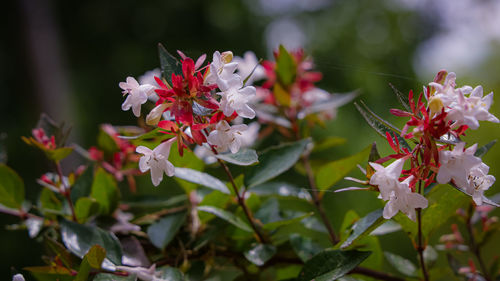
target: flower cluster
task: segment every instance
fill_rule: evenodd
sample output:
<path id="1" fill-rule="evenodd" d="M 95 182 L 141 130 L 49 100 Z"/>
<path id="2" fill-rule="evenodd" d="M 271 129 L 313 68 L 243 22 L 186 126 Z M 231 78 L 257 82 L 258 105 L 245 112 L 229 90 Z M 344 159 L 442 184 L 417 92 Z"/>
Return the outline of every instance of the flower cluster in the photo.
<path id="1" fill-rule="evenodd" d="M 238 117 L 251 119 L 255 118 L 255 112 L 249 104 L 256 94 L 256 87 L 244 85 L 246 79 L 236 72 L 239 65 L 237 60 L 233 60 L 233 54 L 229 51 L 221 53 L 216 51 L 211 62 L 203 67 L 206 56 L 203 55 L 195 61 L 178 50 L 181 59 L 178 63 L 181 67 L 169 77 L 153 77 L 157 85 L 147 84 L 139 84 L 133 77 L 128 77 L 127 81 L 119 84 L 127 98 L 122 106 L 123 111 L 131 108 L 136 116 L 140 116 L 141 105 L 146 103 L 148 99 L 156 101 L 155 106 L 146 117 L 146 124 L 153 126 L 157 126 L 162 132 L 174 136 L 153 149 L 142 146 L 137 147 L 136 152 L 143 154 L 139 163 L 139 167 L 142 172 L 151 170 L 153 184 L 158 185 L 162 179 L 164 173 L 171 177 L 174 173 L 174 166 L 167 160 L 172 142 L 176 141 L 180 156 L 191 144 L 207 145 L 212 154 L 222 153 L 228 150 L 235 154 L 245 142 L 242 138 L 248 126 L 244 124 L 230 125 L 231 121 Z"/>
<path id="2" fill-rule="evenodd" d="M 391 109 L 391 113 L 397 116 L 410 118 L 399 135 L 386 131 L 387 140 L 395 153 L 371 163 L 370 184 L 380 191 L 380 198 L 389 201 L 385 207 L 383 216 L 390 219 L 399 211 L 405 213 L 410 219 L 415 220 L 415 209 L 427 207 L 427 199 L 422 195 L 425 188 L 436 182 L 440 184 L 450 183 L 465 193 L 470 195 L 477 205 L 481 205 L 486 200 L 483 193 L 494 183 L 495 179 L 492 175 L 488 175 L 489 167 L 476 155 L 477 149 L 477 143 L 467 148 L 465 143 L 459 138 L 464 135 L 468 128 L 476 129 L 480 126 L 478 121 L 489 121 L 498 123 L 500 121 L 488 111 L 492 103 L 493 93 L 483 97 L 481 85 L 473 89 L 469 86 L 456 87 L 455 74 L 441 71 L 419 97 L 416 103 L 413 97 L 413 92 L 410 91 L 406 106 L 408 110 Z M 384 168 L 381 164 L 391 159 L 396 159 L 393 163 Z M 417 145 L 413 148 L 409 147 L 407 138 Z M 409 163 L 409 169 L 403 169 L 406 159 Z"/>

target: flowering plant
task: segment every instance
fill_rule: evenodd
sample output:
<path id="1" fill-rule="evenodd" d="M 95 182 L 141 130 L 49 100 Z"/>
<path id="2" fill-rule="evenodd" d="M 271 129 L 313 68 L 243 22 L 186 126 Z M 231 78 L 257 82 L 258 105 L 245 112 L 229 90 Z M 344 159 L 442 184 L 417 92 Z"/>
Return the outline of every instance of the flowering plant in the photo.
<path id="1" fill-rule="evenodd" d="M 159 44 L 160 69 L 138 79 L 128 77 L 118 85 L 125 97 L 121 108 L 139 117 L 139 127 L 102 125 L 96 146 L 85 149 L 66 142 L 68 131 L 45 116 L 24 142 L 43 151 L 56 171 L 43 174 L 37 181 L 42 187 L 36 204 L 27 203 L 21 178 L 4 164 L 0 164 L 0 211 L 21 218 L 21 224 L 11 228 L 24 229 L 47 246 L 46 265 L 22 269 L 38 280 L 334 280 L 403 280 L 420 277 L 428 281 L 438 254 L 435 250 L 471 252 L 479 267 L 471 259 L 468 266 L 458 266 L 457 273 L 472 278 L 494 279 L 498 272 L 495 265 L 484 262 L 480 251 L 488 236 L 478 237 L 474 227 L 479 221 L 485 233 L 498 233 L 498 223 L 488 214 L 497 204 L 483 194 L 496 181 L 481 158 L 495 142 L 479 148 L 475 145 L 466 148 L 461 138 L 469 131 L 477 129 L 480 121 L 499 122 L 489 111 L 493 95 L 483 96 L 481 87 L 456 87 L 454 73 L 440 72 L 415 102 L 412 92 L 407 97 L 395 91 L 405 110 L 391 109 L 392 114 L 409 119 L 401 131 L 378 116 L 361 103 L 356 105 L 361 114 L 375 130 L 385 137 L 394 153 L 381 158 L 375 143 L 350 156 L 339 159 L 327 152 L 344 143 L 344 139 L 332 136 L 319 140 L 314 139 L 313 128 L 335 118 L 337 108 L 351 101 L 358 93 L 332 94 L 315 86 L 323 78 L 303 50 L 290 51 L 281 46 L 274 54 L 275 61 L 260 61 L 249 51 L 242 57 L 234 57 L 232 52 L 214 52 L 210 63 L 204 54 L 195 60 L 178 50 L 179 57 L 174 56 Z M 387 205 L 362 217 L 352 210 L 347 212 L 342 223 L 328 211 L 326 197 L 342 191 L 362 189 L 376 192 Z M 408 260 L 380 249 L 379 236 L 402 229 L 409 234 L 419 255 L 421 272 Z M 455 214 L 457 209 L 470 234 L 468 247 L 454 224 L 454 234 L 441 237 L 441 245 L 430 246 L 428 236 Z M 84 158 L 83 164 L 70 171 L 60 164 L 74 151 Z M 365 187 L 336 188 L 344 177 Z M 367 178 L 346 177 L 358 165 Z M 384 272 L 382 255 L 398 271 Z M 23 275 L 16 272 L 12 280 L 24 280 Z M 456 189 L 439 185 L 448 183 Z M 469 204 L 468 211 L 460 210 Z"/>

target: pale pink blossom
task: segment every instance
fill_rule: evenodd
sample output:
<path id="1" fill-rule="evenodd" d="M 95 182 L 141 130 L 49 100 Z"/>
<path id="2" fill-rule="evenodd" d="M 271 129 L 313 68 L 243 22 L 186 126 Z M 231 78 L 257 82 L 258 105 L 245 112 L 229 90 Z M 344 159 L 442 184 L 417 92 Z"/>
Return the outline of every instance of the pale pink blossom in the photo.
<path id="1" fill-rule="evenodd" d="M 389 200 L 392 192 L 396 187 L 399 183 L 399 178 L 401 174 L 403 167 L 406 158 L 401 158 L 396 160 L 392 163 L 386 167 L 383 166 L 377 163 L 372 162 L 368 163 L 375 169 L 375 173 L 371 176 L 370 180 L 370 184 L 378 186 L 380 193 L 380 198 L 384 200 Z"/>
<path id="2" fill-rule="evenodd" d="M 209 72 L 205 78 L 204 81 L 205 84 L 212 84 L 219 83 L 218 80 L 222 80 L 225 81 L 233 78 L 235 72 L 238 65 L 238 63 L 232 61 L 233 56 L 232 52 L 228 51 L 222 53 L 222 55 L 219 51 L 215 51 L 213 55 L 213 59 L 211 63 L 209 68 Z"/>
<path id="3" fill-rule="evenodd" d="M 172 163 L 168 161 L 171 146 L 175 138 L 169 140 L 162 143 L 152 150 L 144 146 L 140 146 L 136 148 L 136 152 L 144 154 L 139 161 L 139 168 L 143 173 L 151 169 L 151 175 L 152 181 L 155 186 L 159 185 L 163 178 L 163 173 L 170 177 L 174 175 L 175 169 Z"/>
<path id="4" fill-rule="evenodd" d="M 483 203 L 484 192 L 490 188 L 496 180 L 494 176 L 488 174 L 489 168 L 486 164 L 482 163 L 471 169 L 468 177 L 469 183 L 467 187 L 466 192 L 470 194 L 477 205 L 482 205 Z"/>
<path id="5" fill-rule="evenodd" d="M 232 79 L 226 81 L 220 78 L 217 79 L 217 83 L 221 92 L 216 93 L 222 97 L 220 103 L 220 108 L 226 116 L 230 116 L 236 111 L 237 114 L 242 117 L 251 119 L 255 117 L 255 111 L 247 104 L 252 100 L 256 94 L 256 89 L 252 86 L 248 86 L 244 87 L 240 77 L 236 75 L 231 78 Z"/>
<path id="6" fill-rule="evenodd" d="M 141 85 L 137 82 L 135 78 L 129 76 L 126 78 L 126 82 L 120 82 L 119 87 L 123 90 L 122 93 L 127 96 L 122 106 L 122 110 L 126 111 L 131 108 L 135 116 L 140 117 L 141 105 L 147 102 L 148 96 L 154 93 L 155 87 L 149 84 Z"/>
<path id="7" fill-rule="evenodd" d="M 428 205 L 428 201 L 425 197 L 420 194 L 411 191 L 409 184 L 413 177 L 408 177 L 405 181 L 396 183 L 395 187 L 391 192 L 389 196 L 389 202 L 385 206 L 383 212 L 383 216 L 385 219 L 389 219 L 396 215 L 400 211 L 408 216 L 411 220 L 416 221 L 416 208 L 426 208 Z"/>
<path id="8" fill-rule="evenodd" d="M 447 183 L 452 180 L 454 181 L 455 185 L 463 189 L 466 189 L 468 185 L 468 176 L 472 168 L 476 166 L 482 162 L 480 158 L 473 156 L 477 148 L 477 144 L 474 145 L 464 150 L 465 142 L 461 142 L 456 145 L 452 151 L 446 150 L 440 151 L 439 154 L 440 167 L 436 179 L 438 183 L 443 184 Z"/>
<path id="9" fill-rule="evenodd" d="M 232 153 L 236 153 L 240 148 L 242 144 L 242 132 L 247 129 L 247 125 L 243 124 L 230 126 L 225 120 L 221 120 L 216 126 L 215 130 L 211 131 L 207 139 L 209 144 L 214 145 L 218 152 L 224 152 L 229 149 Z"/>

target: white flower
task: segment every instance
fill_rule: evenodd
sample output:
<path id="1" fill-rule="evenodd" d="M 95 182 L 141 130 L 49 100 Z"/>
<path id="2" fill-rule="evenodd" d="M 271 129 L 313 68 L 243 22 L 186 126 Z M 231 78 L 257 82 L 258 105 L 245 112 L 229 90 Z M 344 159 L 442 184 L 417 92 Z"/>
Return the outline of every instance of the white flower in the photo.
<path id="1" fill-rule="evenodd" d="M 136 279 L 137 278 L 144 281 L 153 281 L 160 280 L 155 276 L 156 274 L 156 265 L 154 264 L 149 268 L 138 267 L 120 266 L 116 266 L 116 269 L 122 271 L 128 272 L 128 273 L 136 275 Z"/>
<path id="2" fill-rule="evenodd" d="M 255 111 L 247 104 L 253 99 L 256 94 L 256 89 L 252 86 L 247 86 L 242 88 L 243 84 L 239 76 L 235 75 L 234 77 L 227 81 L 218 78 L 217 81 L 219 88 L 222 92 L 218 92 L 217 94 L 222 96 L 220 103 L 220 108 L 226 116 L 230 116 L 236 111 L 238 115 L 242 117 L 251 119 L 255 117 Z"/>
<path id="3" fill-rule="evenodd" d="M 234 57 L 234 62 L 238 63 L 238 68 L 237 66 L 238 74 L 243 78 L 241 79 L 245 79 L 253 72 L 253 74 L 247 79 L 246 85 L 252 85 L 254 81 L 262 79 L 266 77 L 266 74 L 263 66 L 259 64 L 256 55 L 252 51 L 248 51 L 244 53 L 243 58 L 239 57 Z"/>
<path id="4" fill-rule="evenodd" d="M 148 84 L 153 86 L 156 88 L 160 87 L 159 86 L 154 78 L 155 76 L 157 77 L 161 77 L 161 71 L 159 68 L 155 68 L 155 69 L 147 71 L 141 76 L 138 77 L 139 84 L 143 85 Z M 150 101 L 155 102 L 159 99 L 158 95 L 156 93 L 152 93 L 148 98 Z"/>
<path id="5" fill-rule="evenodd" d="M 479 121 L 488 121 L 496 123 L 499 123 L 499 119 L 489 112 L 489 109 L 493 100 L 493 93 L 488 94 L 487 96 L 483 97 L 483 91 L 482 86 L 477 86 L 472 92 L 469 97 L 464 96 L 459 90 L 459 92 L 457 100 L 449 105 L 450 109 L 448 111 L 447 119 L 455 121 L 454 126 L 467 125 L 471 129 L 476 130 L 479 126 Z"/>
<path id="6" fill-rule="evenodd" d="M 401 158 L 396 160 L 388 166 L 384 167 L 377 163 L 371 162 L 369 163 L 376 171 L 370 179 L 370 184 L 378 186 L 380 193 L 380 197 L 384 200 L 389 200 L 391 195 L 392 191 L 396 189 L 396 185 L 399 184 L 399 178 L 401 174 L 403 167 L 406 158 Z"/>
<path id="7" fill-rule="evenodd" d="M 236 153 L 240 149 L 242 142 L 242 132 L 247 129 L 247 125 L 243 124 L 230 126 L 224 119 L 216 125 L 216 129 L 211 132 L 210 133 L 207 139 L 209 144 L 214 145 L 218 152 L 223 152 L 229 149 L 232 153 Z"/>
<path id="8" fill-rule="evenodd" d="M 133 218 L 133 214 L 129 213 L 122 212 L 122 211 L 118 209 L 115 213 L 115 217 L 117 221 L 117 222 L 110 227 L 110 231 L 114 233 L 127 234 L 133 231 L 137 232 L 141 230 L 141 227 L 137 225 L 133 224 L 129 222 Z"/>
<path id="9" fill-rule="evenodd" d="M 253 146 L 256 141 L 258 138 L 260 128 L 260 124 L 257 122 L 253 122 L 249 124 L 248 123 L 248 127 L 245 131 L 241 132 L 241 146 L 242 148 L 249 147 Z"/>
<path id="10" fill-rule="evenodd" d="M 398 211 L 400 211 L 408 216 L 411 220 L 416 221 L 416 215 L 415 208 L 426 208 L 428 205 L 428 201 L 425 197 L 420 194 L 412 192 L 409 186 L 409 182 L 411 181 L 413 177 L 409 177 L 404 181 L 396 184 L 389 197 L 389 202 L 385 206 L 383 212 L 383 216 L 385 219 L 389 219 L 396 215 Z"/>
<path id="11" fill-rule="evenodd" d="M 471 169 L 468 177 L 469 181 L 469 185 L 467 187 L 466 192 L 472 195 L 474 202 L 478 205 L 482 205 L 483 201 L 484 193 L 487 190 L 492 186 L 495 181 L 495 177 L 491 175 L 487 175 L 489 170 L 489 168 L 486 164 L 482 163 Z"/>
<path id="12" fill-rule="evenodd" d="M 15 274 L 12 279 L 12 281 L 25 281 L 25 279 L 23 275 L 21 274 Z"/>
<path id="13" fill-rule="evenodd" d="M 477 143 L 465 150 L 464 151 L 465 143 L 461 142 L 456 145 L 452 151 L 444 150 L 439 152 L 440 167 L 436 179 L 438 183 L 443 184 L 447 183 L 452 179 L 457 186 L 463 189 L 466 189 L 468 185 L 468 176 L 472 168 L 476 166 L 482 162 L 480 158 L 473 156 L 477 148 Z"/>
<path id="14" fill-rule="evenodd" d="M 213 55 L 213 60 L 210 65 L 209 72 L 205 78 L 204 83 L 207 84 L 213 84 L 218 83 L 217 79 L 227 80 L 231 79 L 234 75 L 234 73 L 238 65 L 236 62 L 232 62 L 233 56 L 232 52 L 228 51 L 222 53 L 222 55 L 219 51 L 215 51 Z"/>
<path id="15" fill-rule="evenodd" d="M 152 150 L 144 146 L 140 146 L 136 148 L 136 152 L 144 154 L 139 161 L 139 168 L 144 174 L 147 170 L 151 170 L 151 174 L 152 182 L 157 187 L 163 178 L 163 173 L 170 177 L 174 175 L 175 169 L 172 163 L 168 161 L 169 154 L 171 146 L 175 138 L 174 138 L 162 143 Z"/>
<path id="16" fill-rule="evenodd" d="M 126 99 L 122 105 L 122 110 L 126 111 L 131 108 L 135 116 L 138 117 L 140 116 L 141 105 L 145 103 L 148 99 L 148 96 L 154 93 L 155 86 L 149 85 L 150 84 L 140 85 L 134 78 L 130 76 L 126 78 L 126 82 L 120 82 L 119 86 L 123 91 L 121 92 L 125 95 L 129 94 Z"/>

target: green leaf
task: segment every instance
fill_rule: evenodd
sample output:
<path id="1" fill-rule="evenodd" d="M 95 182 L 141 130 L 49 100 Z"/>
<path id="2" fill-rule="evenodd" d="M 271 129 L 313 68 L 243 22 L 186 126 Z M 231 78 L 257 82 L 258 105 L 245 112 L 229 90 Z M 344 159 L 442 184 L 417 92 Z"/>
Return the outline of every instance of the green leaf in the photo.
<path id="1" fill-rule="evenodd" d="M 160 42 L 158 45 L 158 51 L 160 62 L 161 70 L 163 78 L 167 80 L 169 84 L 171 84 L 171 80 L 172 74 L 174 74 L 178 75 L 182 74 L 182 66 L 180 62 L 166 50 L 166 49 Z"/>
<path id="2" fill-rule="evenodd" d="M 395 142 L 397 141 L 393 138 L 397 138 L 397 139 L 401 146 L 411 151 L 411 148 L 403 137 L 400 136 L 400 130 L 395 127 L 395 126 L 384 120 L 378 116 L 369 109 L 367 108 L 365 104 L 361 102 L 362 106 L 355 102 L 354 104 L 363 117 L 372 128 L 380 135 L 385 139 L 386 137 L 386 132 L 390 133 Z"/>
<path id="3" fill-rule="evenodd" d="M 374 162 L 379 159 L 381 158 L 381 157 L 378 151 L 376 144 L 376 142 L 373 142 L 370 153 L 369 158 L 369 162 Z"/>
<path id="4" fill-rule="evenodd" d="M 116 143 L 115 139 L 107 133 L 102 129 L 100 129 L 98 134 L 97 141 L 98 147 L 103 150 L 106 154 L 106 155 L 110 155 L 115 152 L 119 150 L 118 144 Z"/>
<path id="5" fill-rule="evenodd" d="M 474 155 L 477 157 L 481 158 L 496 144 L 497 140 L 496 139 L 492 141 L 481 147 L 477 149 Z"/>
<path id="6" fill-rule="evenodd" d="M 94 245 L 88 252 L 84 257 L 79 269 L 77 276 L 75 277 L 75 281 L 87 281 L 91 270 L 94 269 L 100 269 L 106 255 L 106 250 L 98 245 Z"/>
<path id="7" fill-rule="evenodd" d="M 429 237 L 432 232 L 446 222 L 453 216 L 456 215 L 456 210 L 461 207 L 465 206 L 470 199 L 471 198 L 455 190 L 448 185 L 438 185 L 432 189 L 427 196 L 428 202 L 428 207 L 422 210 L 422 231 L 423 237 Z M 413 239 L 415 239 L 417 232 L 417 223 L 411 220 L 405 215 L 399 212 L 393 219 L 400 224 L 405 232 Z"/>
<path id="8" fill-rule="evenodd" d="M 276 254 L 277 250 L 275 246 L 268 244 L 257 244 L 248 250 L 244 252 L 244 255 L 249 261 L 258 266 L 262 266 L 263 265 Z"/>
<path id="9" fill-rule="evenodd" d="M 99 213 L 100 207 L 100 206 L 96 199 L 87 197 L 82 197 L 77 200 L 75 204 L 75 214 L 79 223 L 84 223 L 88 220 L 87 219 Z"/>
<path id="10" fill-rule="evenodd" d="M 183 224 L 184 224 L 186 216 L 186 211 L 170 214 L 162 218 L 157 222 L 153 224 L 147 229 L 147 233 L 152 244 L 156 247 L 160 249 L 164 249 L 172 240 L 180 229 Z"/>
<path id="11" fill-rule="evenodd" d="M 351 170 L 355 168 L 357 164 L 367 160 L 371 150 L 372 145 L 370 145 L 358 153 L 348 157 L 328 163 L 322 166 L 318 171 L 315 177 L 316 182 L 318 189 L 322 190 L 326 190 L 345 177 Z"/>
<path id="12" fill-rule="evenodd" d="M 175 177 L 200 185 L 222 192 L 230 195 L 230 192 L 225 184 L 218 179 L 210 175 L 193 169 L 187 168 L 183 168 L 175 167 Z"/>
<path id="13" fill-rule="evenodd" d="M 260 161 L 259 165 L 250 167 L 245 176 L 245 183 L 248 188 L 261 184 L 283 173 L 293 166 L 299 159 L 306 147 L 310 143 L 310 139 L 305 139 L 303 140 L 291 143 L 287 143 L 272 147 L 264 152 L 260 156 Z"/>
<path id="14" fill-rule="evenodd" d="M 214 156 L 229 163 L 242 166 L 248 166 L 254 164 L 258 162 L 258 157 L 256 151 L 252 149 L 241 149 L 241 150 L 234 154 L 230 153 L 220 154 Z"/>
<path id="15" fill-rule="evenodd" d="M 10 208 L 20 208 L 24 200 L 25 196 L 24 184 L 22 180 L 16 172 L 4 164 L 0 164 L 0 204 Z"/>
<path id="16" fill-rule="evenodd" d="M 322 251 L 323 247 L 312 240 L 314 239 L 297 234 L 291 234 L 290 237 L 290 243 L 295 252 L 303 262 L 307 262 L 309 260 L 315 255 Z"/>
<path id="17" fill-rule="evenodd" d="M 71 154 L 73 150 L 73 148 L 71 147 L 62 147 L 60 148 L 59 148 L 51 150 L 48 149 L 44 150 L 48 158 L 54 161 L 59 161 L 65 158 Z"/>
<path id="18" fill-rule="evenodd" d="M 405 275 L 410 277 L 414 277 L 418 276 L 417 273 L 417 267 L 410 261 L 398 255 L 390 253 L 391 252 L 384 252 L 384 254 L 388 262 L 397 270 L 401 273 Z"/>
<path id="19" fill-rule="evenodd" d="M 400 91 L 393 85 L 390 82 L 389 84 L 396 96 L 399 102 L 404 108 L 407 112 L 412 112 L 407 95 L 404 94 Z"/>
<path id="20" fill-rule="evenodd" d="M 26 267 L 22 269 L 30 272 L 36 280 L 41 281 L 51 281 L 55 280 L 62 281 L 73 281 L 75 277 L 72 274 L 73 272 L 66 268 L 58 265 L 53 266 L 44 266 Z"/>
<path id="21" fill-rule="evenodd" d="M 278 103 L 278 104 L 282 106 L 289 107 L 291 102 L 291 97 L 289 92 L 283 87 L 278 83 L 276 83 L 273 88 L 272 91 L 272 92 Z"/>
<path id="22" fill-rule="evenodd" d="M 127 276 L 119 276 L 114 274 L 108 273 L 99 273 L 94 277 L 93 281 L 137 281 L 136 275 L 132 274 L 131 274 Z"/>
<path id="23" fill-rule="evenodd" d="M 200 211 L 207 212 L 212 214 L 222 219 L 239 228 L 248 232 L 253 232 L 252 228 L 244 221 L 243 220 L 232 213 L 229 212 L 212 206 L 199 206 L 197 209 Z"/>
<path id="24" fill-rule="evenodd" d="M 271 196 L 273 195 L 285 197 L 295 197 L 307 200 L 311 198 L 310 193 L 306 189 L 297 187 L 291 184 L 284 182 L 269 182 L 262 184 L 251 188 L 251 192 L 261 196 Z"/>
<path id="25" fill-rule="evenodd" d="M 162 136 L 163 136 L 167 135 L 161 132 L 163 130 L 162 129 L 158 127 L 156 128 L 143 134 L 132 136 L 126 136 L 122 135 L 118 136 L 118 138 L 128 140 L 133 140 L 137 141 L 147 139 L 151 139 Z"/>
<path id="26" fill-rule="evenodd" d="M 326 137 L 326 138 L 316 143 L 315 144 L 312 153 L 320 152 L 346 143 L 347 140 L 345 138 L 335 137 Z"/>
<path id="27" fill-rule="evenodd" d="M 169 266 L 165 266 L 158 269 L 157 268 L 157 272 L 161 272 L 159 277 L 161 280 L 176 281 L 185 281 L 184 274 L 177 268 Z"/>
<path id="28" fill-rule="evenodd" d="M 95 173 L 94 180 L 92 184 L 91 191 L 91 197 L 95 199 L 99 203 L 100 207 L 99 213 L 102 214 L 108 215 L 112 214 L 118 205 L 120 196 L 118 188 L 114 179 L 112 175 L 108 174 L 104 169 L 100 168 Z"/>
<path id="29" fill-rule="evenodd" d="M 292 84 L 295 79 L 297 68 L 296 63 L 294 59 L 291 54 L 287 51 L 283 45 L 279 45 L 279 54 L 276 60 L 276 72 L 279 79 L 283 85 L 287 86 Z"/>
<path id="30" fill-rule="evenodd" d="M 62 219 L 60 222 L 62 240 L 67 249 L 77 256 L 83 258 L 93 245 L 99 245 L 106 250 L 106 257 L 102 265 L 103 268 L 109 270 L 114 270 L 114 265 L 118 265 L 121 264 L 122 250 L 119 242 L 115 235 L 99 228 L 80 224 Z"/>
<path id="31" fill-rule="evenodd" d="M 227 204 L 231 201 L 231 196 L 218 191 L 214 191 L 204 196 L 202 200 L 199 204 L 199 206 L 216 206 L 220 208 L 225 208 Z M 209 213 L 208 213 L 203 212 L 198 214 L 200 219 L 202 223 L 205 223 L 214 218 L 215 218 L 215 216 Z"/>
<path id="32" fill-rule="evenodd" d="M 53 238 L 52 238 L 47 235 L 46 234 L 43 238 L 44 248 L 46 249 L 46 253 L 50 256 L 52 257 L 56 257 L 57 256 L 62 263 L 66 268 L 72 268 L 78 262 L 79 262 L 78 258 L 71 254 L 71 252 L 66 249 L 65 246 L 60 243 Z"/>
<path id="33" fill-rule="evenodd" d="M 71 194 L 70 194 L 72 202 L 76 202 L 79 198 L 89 196 L 91 192 L 92 183 L 94 178 L 94 167 L 93 165 L 89 165 L 85 171 L 78 177 L 73 185 L 72 184 L 71 190 Z"/>
<path id="34" fill-rule="evenodd" d="M 319 281 L 335 280 L 343 276 L 348 273 L 367 258 L 372 252 L 364 252 L 352 250 L 353 251 L 328 250 L 324 250 L 306 262 L 301 272 L 298 277 L 298 281 L 308 281 L 312 280 Z"/>
<path id="35" fill-rule="evenodd" d="M 312 212 L 290 219 L 277 221 L 268 223 L 263 226 L 263 230 L 264 229 L 271 231 L 276 229 L 282 226 L 284 226 L 295 223 L 299 223 L 301 221 L 305 218 L 314 215 L 314 213 Z"/>
<path id="36" fill-rule="evenodd" d="M 347 239 L 341 246 L 342 249 L 348 247 L 360 239 L 364 237 L 379 226 L 384 222 L 384 218 L 382 217 L 383 209 L 379 209 L 370 213 L 355 223 L 351 229 L 352 233 Z"/>
<path id="37" fill-rule="evenodd" d="M 41 211 L 45 214 L 43 215 L 48 215 L 54 212 L 50 212 L 50 210 L 59 211 L 63 210 L 62 209 L 62 202 L 58 197 L 55 192 L 54 192 L 48 188 L 43 188 L 40 194 L 39 203 L 40 203 Z"/>

